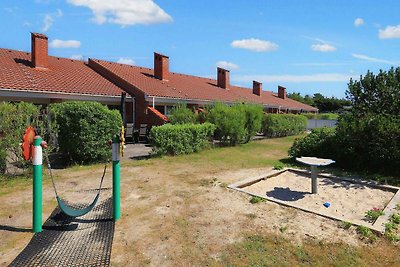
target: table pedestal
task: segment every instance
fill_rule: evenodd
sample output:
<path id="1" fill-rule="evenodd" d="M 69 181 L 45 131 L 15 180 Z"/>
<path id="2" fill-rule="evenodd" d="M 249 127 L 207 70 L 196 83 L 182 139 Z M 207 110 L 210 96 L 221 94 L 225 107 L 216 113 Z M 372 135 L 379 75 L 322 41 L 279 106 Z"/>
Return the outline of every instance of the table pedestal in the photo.
<path id="1" fill-rule="evenodd" d="M 317 168 L 316 166 L 311 166 L 311 173 L 312 189 L 312 194 L 317 194 L 317 177 L 318 173 Z"/>

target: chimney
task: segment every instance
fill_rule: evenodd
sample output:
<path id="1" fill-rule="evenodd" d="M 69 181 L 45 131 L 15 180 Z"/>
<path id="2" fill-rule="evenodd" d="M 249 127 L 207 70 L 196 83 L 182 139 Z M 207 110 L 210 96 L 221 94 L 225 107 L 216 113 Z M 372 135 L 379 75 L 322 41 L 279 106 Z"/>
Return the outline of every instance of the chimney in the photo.
<path id="1" fill-rule="evenodd" d="M 223 89 L 228 89 L 230 84 L 230 74 L 229 70 L 226 70 L 222 68 L 218 67 L 217 70 L 217 83 L 218 87 L 225 88 Z"/>
<path id="2" fill-rule="evenodd" d="M 262 88 L 262 83 L 261 83 L 257 81 L 253 81 L 253 94 L 260 96 L 261 96 Z"/>
<path id="3" fill-rule="evenodd" d="M 31 63 L 33 67 L 38 68 L 48 68 L 48 38 L 46 35 L 38 33 L 31 33 Z"/>
<path id="4" fill-rule="evenodd" d="M 278 86 L 278 97 L 282 99 L 286 99 L 287 95 L 286 94 L 286 88 L 281 86 Z"/>
<path id="5" fill-rule="evenodd" d="M 154 52 L 154 75 L 157 79 L 164 80 L 169 80 L 169 57 L 161 54 L 157 53 Z"/>

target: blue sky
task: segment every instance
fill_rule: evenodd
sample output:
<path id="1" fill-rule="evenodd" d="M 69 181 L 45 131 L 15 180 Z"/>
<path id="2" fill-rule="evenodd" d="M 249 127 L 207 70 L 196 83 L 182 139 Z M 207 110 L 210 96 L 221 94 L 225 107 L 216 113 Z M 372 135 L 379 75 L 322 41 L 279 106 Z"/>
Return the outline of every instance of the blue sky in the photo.
<path id="1" fill-rule="evenodd" d="M 327 96 L 344 97 L 349 77 L 357 78 L 369 70 L 374 72 L 400 65 L 400 1 L 288 0 L 240 0 L 234 1 L 212 0 L 190 1 L 184 0 L 35 0 L 17 0 L 0 2 L 0 47 L 30 51 L 30 32 L 40 32 L 48 35 L 50 44 L 49 53 L 56 56 L 72 58 L 96 58 L 148 67 L 152 67 L 154 51 L 170 56 L 170 71 L 215 78 L 217 65 L 231 69 L 231 83 L 247 87 L 252 87 L 252 80 L 262 81 L 264 90 L 277 91 L 277 85 L 287 86 L 288 92 L 299 92 L 303 94 L 321 93 Z"/>

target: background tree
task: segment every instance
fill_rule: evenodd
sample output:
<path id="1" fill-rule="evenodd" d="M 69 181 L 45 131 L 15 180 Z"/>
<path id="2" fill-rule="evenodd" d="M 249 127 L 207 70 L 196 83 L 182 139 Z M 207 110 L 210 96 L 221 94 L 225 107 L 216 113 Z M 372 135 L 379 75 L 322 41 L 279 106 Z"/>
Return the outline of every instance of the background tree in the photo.
<path id="1" fill-rule="evenodd" d="M 346 94 L 347 98 L 351 101 L 352 109 L 352 114 L 361 115 L 369 113 L 378 114 L 384 114 L 399 115 L 400 105 L 400 69 L 399 67 L 395 69 L 393 67 L 388 71 L 379 70 L 379 74 L 375 75 L 369 71 L 367 73 L 364 77 L 360 76 L 360 80 L 350 80 Z"/>

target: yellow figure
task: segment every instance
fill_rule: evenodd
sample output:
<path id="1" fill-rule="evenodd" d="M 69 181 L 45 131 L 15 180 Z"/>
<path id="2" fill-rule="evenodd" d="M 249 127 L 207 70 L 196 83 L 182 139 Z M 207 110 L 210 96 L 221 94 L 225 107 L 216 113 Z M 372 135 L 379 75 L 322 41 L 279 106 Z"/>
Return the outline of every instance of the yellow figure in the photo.
<path id="1" fill-rule="evenodd" d="M 120 150 L 122 158 L 124 156 L 125 140 L 124 130 L 124 126 L 122 124 L 121 130 L 120 145 Z"/>

